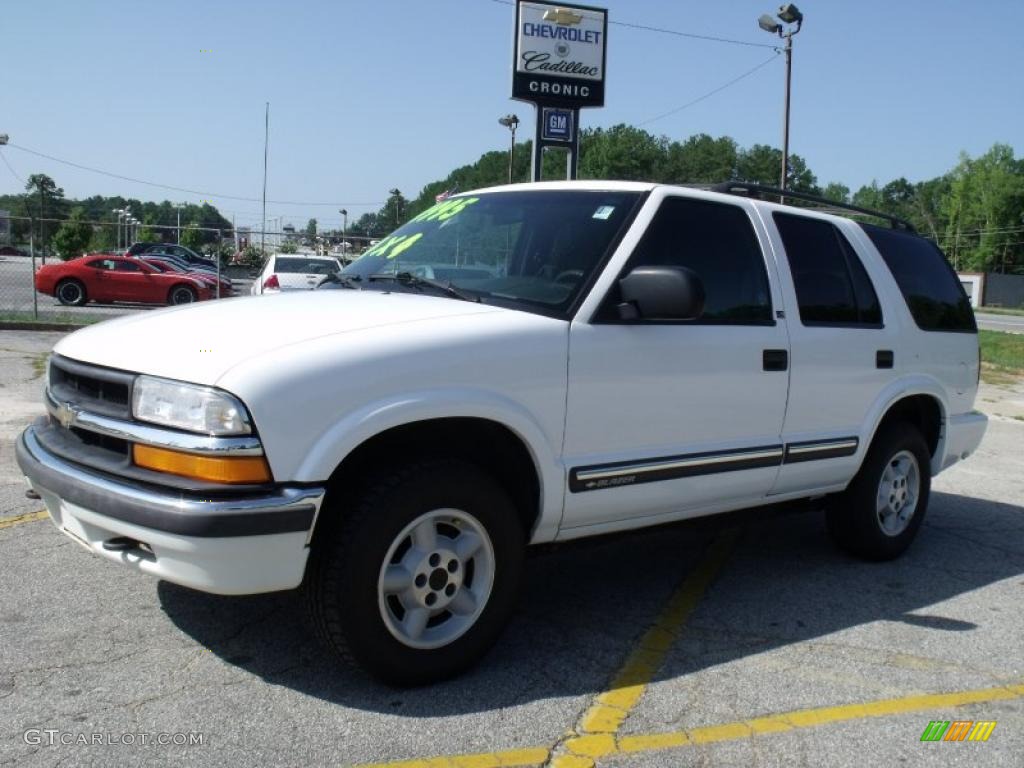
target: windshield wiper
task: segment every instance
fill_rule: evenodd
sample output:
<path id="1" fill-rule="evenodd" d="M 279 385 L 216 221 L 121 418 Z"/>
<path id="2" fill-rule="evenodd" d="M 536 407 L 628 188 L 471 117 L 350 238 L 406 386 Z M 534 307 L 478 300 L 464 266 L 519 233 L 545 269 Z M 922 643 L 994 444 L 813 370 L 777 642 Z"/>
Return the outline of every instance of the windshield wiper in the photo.
<path id="1" fill-rule="evenodd" d="M 348 275 L 337 272 L 326 275 L 317 285 L 318 288 L 328 283 L 334 283 L 338 284 L 344 288 L 353 289 L 357 289 L 356 283 L 362 281 L 362 277 L 358 275 Z"/>
<path id="2" fill-rule="evenodd" d="M 402 284 L 420 288 L 429 287 L 438 290 L 451 297 L 466 301 L 477 303 L 481 301 L 480 296 L 472 296 L 456 288 L 451 281 L 443 282 L 414 275 L 408 272 L 400 272 L 396 273 L 381 273 L 368 276 L 369 281 L 392 280 Z"/>

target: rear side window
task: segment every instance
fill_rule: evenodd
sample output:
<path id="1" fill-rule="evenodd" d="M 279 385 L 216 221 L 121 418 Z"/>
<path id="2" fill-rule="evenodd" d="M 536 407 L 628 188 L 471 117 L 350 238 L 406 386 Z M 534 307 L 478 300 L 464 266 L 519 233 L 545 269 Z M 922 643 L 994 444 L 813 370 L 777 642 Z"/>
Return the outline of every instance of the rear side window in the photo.
<path id="1" fill-rule="evenodd" d="M 767 273 L 762 252 L 748 214 L 738 206 L 693 199 L 671 197 L 665 199 L 623 271 L 623 276 L 638 266 L 683 266 L 695 271 L 703 283 L 706 296 L 705 309 L 696 324 L 741 324 L 772 325 L 773 321 Z M 602 319 L 610 319 L 613 315 L 611 310 L 618 302 L 616 285 L 602 311 Z"/>
<path id="2" fill-rule="evenodd" d="M 895 278 L 916 323 L 922 330 L 976 332 L 975 318 L 968 298 L 956 274 L 936 245 L 920 236 L 907 232 L 863 224 L 863 228 L 878 250 Z"/>
<path id="3" fill-rule="evenodd" d="M 828 325 L 880 327 L 882 322 L 881 307 L 873 286 L 857 254 L 843 233 L 827 221 L 776 212 L 773 217 L 781 236 L 792 273 L 797 296 L 801 321 L 805 325 Z"/>

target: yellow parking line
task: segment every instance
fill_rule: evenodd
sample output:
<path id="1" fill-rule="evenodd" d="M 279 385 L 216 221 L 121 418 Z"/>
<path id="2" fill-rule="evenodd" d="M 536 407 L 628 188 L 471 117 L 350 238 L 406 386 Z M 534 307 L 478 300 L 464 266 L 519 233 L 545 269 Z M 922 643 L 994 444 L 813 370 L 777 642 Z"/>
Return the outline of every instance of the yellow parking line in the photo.
<path id="1" fill-rule="evenodd" d="M 580 753 L 561 756 L 569 766 L 592 766 L 593 760 L 616 754 L 633 754 L 703 744 L 742 740 L 754 736 L 906 713 L 953 708 L 973 704 L 1012 700 L 1024 697 L 1024 684 L 1019 683 L 980 689 L 948 693 L 922 694 L 845 705 L 802 709 L 727 723 L 671 732 L 616 737 L 610 733 L 580 737 Z M 508 766 L 530 766 L 542 764 L 550 752 L 545 746 L 501 752 L 430 758 L 365 766 L 360 768 L 504 768 Z M 912 735 L 915 740 L 919 734 L 916 730 Z"/>
<path id="2" fill-rule="evenodd" d="M 626 753 L 644 752 L 683 746 L 745 739 L 755 735 L 815 727 L 834 723 L 880 717 L 891 715 L 955 707 L 1024 697 L 1024 683 L 950 693 L 914 695 L 846 705 L 798 710 L 718 725 L 700 727 L 683 731 L 620 737 L 616 751 Z"/>
<path id="3" fill-rule="evenodd" d="M 613 734 L 617 732 L 643 694 L 695 607 L 730 555 L 738 537 L 737 531 L 730 531 L 716 538 L 698 567 L 685 579 L 672 596 L 653 626 L 644 634 L 612 682 L 609 690 L 598 696 L 596 701 L 582 716 L 576 732 L 583 734 Z"/>
<path id="4" fill-rule="evenodd" d="M 34 512 L 0 520 L 0 529 L 12 527 L 20 524 L 32 522 L 48 518 L 48 513 L 45 509 L 40 511 Z"/>
<path id="5" fill-rule="evenodd" d="M 550 749 L 542 747 L 507 750 L 499 752 L 422 758 L 405 761 L 361 765 L 360 768 L 510 768 L 524 766 L 538 766 L 546 762 L 550 755 Z"/>

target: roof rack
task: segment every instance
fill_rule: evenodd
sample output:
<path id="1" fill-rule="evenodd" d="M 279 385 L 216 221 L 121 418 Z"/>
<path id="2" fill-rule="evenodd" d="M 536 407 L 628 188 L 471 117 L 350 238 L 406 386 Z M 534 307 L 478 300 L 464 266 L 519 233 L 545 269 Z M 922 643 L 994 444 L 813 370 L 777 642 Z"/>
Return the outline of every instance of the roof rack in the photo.
<path id="1" fill-rule="evenodd" d="M 735 195 L 758 196 L 765 194 L 779 195 L 780 199 L 787 197 L 816 203 L 825 206 L 872 216 L 888 221 L 894 229 L 902 229 L 913 233 L 917 231 L 910 222 L 894 215 L 854 205 L 833 200 L 809 193 L 783 189 L 762 184 L 730 181 L 709 186 L 711 191 Z"/>

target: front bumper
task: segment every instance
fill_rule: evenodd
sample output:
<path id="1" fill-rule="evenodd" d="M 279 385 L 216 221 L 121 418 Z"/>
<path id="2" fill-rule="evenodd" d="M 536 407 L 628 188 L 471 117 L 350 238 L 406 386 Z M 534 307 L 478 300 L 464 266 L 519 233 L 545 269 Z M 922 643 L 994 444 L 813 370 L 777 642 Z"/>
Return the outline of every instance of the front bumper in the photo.
<path id="1" fill-rule="evenodd" d="M 30 486 L 40 495 L 55 525 L 67 535 L 103 557 L 175 583 L 218 594 L 249 594 L 295 588 L 301 583 L 308 554 L 308 542 L 325 490 L 321 487 L 279 487 L 259 495 L 205 498 L 175 490 L 134 485 L 82 468 L 48 452 L 36 438 L 33 427 L 28 427 L 16 442 L 16 459 Z M 124 549 L 124 540 L 137 543 Z"/>

